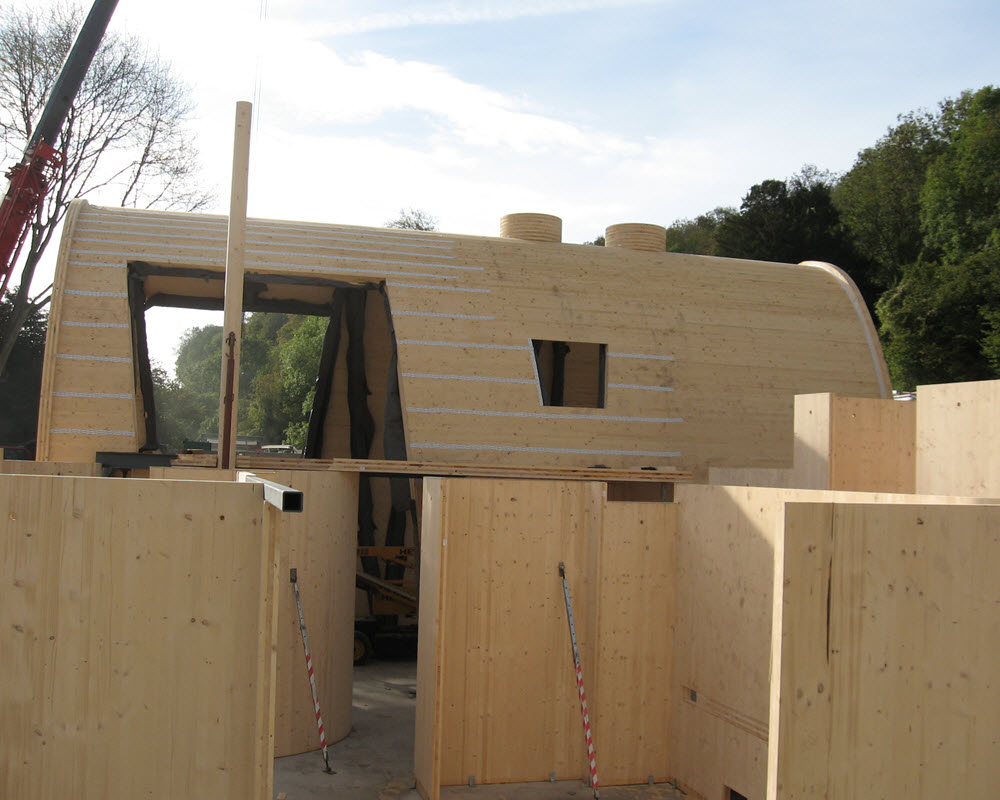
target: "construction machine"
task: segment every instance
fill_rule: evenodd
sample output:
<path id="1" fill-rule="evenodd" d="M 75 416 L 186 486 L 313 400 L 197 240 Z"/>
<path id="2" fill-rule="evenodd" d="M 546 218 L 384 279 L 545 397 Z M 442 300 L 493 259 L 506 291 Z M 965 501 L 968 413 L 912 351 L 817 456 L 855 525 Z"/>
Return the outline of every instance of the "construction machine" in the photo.
<path id="1" fill-rule="evenodd" d="M 64 156 L 56 147 L 58 137 L 119 0 L 95 0 L 64 63 L 37 124 L 29 139 L 21 160 L 6 173 L 10 183 L 0 206 L 0 299 L 4 296 L 17 258 L 53 178 L 63 164 Z"/>

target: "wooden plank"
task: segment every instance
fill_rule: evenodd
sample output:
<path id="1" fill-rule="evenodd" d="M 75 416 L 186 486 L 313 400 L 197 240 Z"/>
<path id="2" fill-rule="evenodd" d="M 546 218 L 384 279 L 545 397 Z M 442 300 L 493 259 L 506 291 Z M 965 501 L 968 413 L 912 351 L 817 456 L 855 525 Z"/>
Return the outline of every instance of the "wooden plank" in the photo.
<path id="1" fill-rule="evenodd" d="M 240 361 L 242 337 L 246 220 L 252 105 L 242 100 L 236 104 L 236 111 L 229 219 L 227 241 L 225 279 L 225 295 L 220 377 L 218 428 L 220 468 L 227 469 L 235 465 L 239 392 Z"/>
<path id="2" fill-rule="evenodd" d="M 832 439 L 831 410 L 834 399 L 832 394 L 825 393 L 795 396 L 794 405 L 794 429 L 795 433 L 793 463 L 795 472 L 795 488 L 808 489 L 831 489 L 830 460 L 831 443 Z"/>
<path id="3" fill-rule="evenodd" d="M 917 388 L 917 442 L 916 491 L 929 494 L 955 494 L 980 497 L 1000 495 L 1000 456 L 995 445 L 1000 437 L 1000 380 L 923 386 Z"/>
<path id="4" fill-rule="evenodd" d="M 440 538 L 444 561 L 439 576 L 437 628 L 426 629 L 422 622 L 435 608 L 425 588 L 433 577 L 434 563 L 423 560 L 421 653 L 428 653 L 430 635 L 436 630 L 438 720 L 431 731 L 428 705 L 418 709 L 418 740 L 431 735 L 437 749 L 432 759 L 418 747 L 419 778 L 430 792 L 438 785 L 465 784 L 471 774 L 480 783 L 548 780 L 550 772 L 560 779 L 588 774 L 558 563 L 564 561 L 572 586 L 578 638 L 585 660 L 584 669 L 595 676 L 595 578 L 586 565 L 595 557 L 603 498 L 598 484 L 474 479 L 425 481 L 423 553 L 434 551 L 432 536 Z M 429 526 L 436 512 L 446 526 L 439 531 Z M 428 771 L 428 760 L 440 763 L 439 779 Z M 440 509 L 434 487 L 443 486 Z"/>
<path id="5" fill-rule="evenodd" d="M 100 477 L 102 473 L 102 467 L 95 463 L 68 462 L 70 463 L 6 460 L 0 459 L 0 473 L 6 474 L 93 477 Z"/>
<path id="6" fill-rule="evenodd" d="M 443 670 L 444 623 L 444 609 L 441 592 L 442 568 L 445 564 L 447 543 L 442 536 L 442 530 L 447 528 L 447 519 L 444 515 L 441 479 L 429 478 L 423 481 L 421 568 L 421 590 L 424 600 L 419 609 L 416 720 L 415 724 L 414 771 L 417 788 L 424 800 L 436 800 L 440 797 L 441 719 L 441 703 L 446 675 Z"/>
<path id="7" fill-rule="evenodd" d="M 654 469 L 616 469 L 532 467 L 514 467 L 502 465 L 416 461 L 397 461 L 374 459 L 279 459 L 268 457 L 240 456 L 237 461 L 240 468 L 323 469 L 363 472 L 378 476 L 391 475 L 410 475 L 448 477 L 499 477 L 594 481 L 603 480 L 662 483 L 666 481 L 690 480 L 690 473 L 666 467 Z M 178 456 L 178 463 L 183 463 L 190 458 L 199 459 L 205 457 L 199 455 L 194 457 Z"/>
<path id="8" fill-rule="evenodd" d="M 993 506 L 865 505 L 844 503 L 831 508 L 789 506 L 785 572 L 791 577 L 800 564 L 805 567 L 798 580 L 786 581 L 784 588 L 779 729 L 773 797 L 890 797 L 990 796 L 1000 776 L 1000 760 L 992 723 L 1000 713 L 1000 701 L 991 686 L 995 660 L 992 635 L 1000 623 L 994 588 L 1000 541 L 1000 509 Z"/>
<path id="9" fill-rule="evenodd" d="M 605 505 L 600 554 L 600 578 L 597 627 L 596 667 L 592 713 L 600 782 L 607 786 L 645 782 L 651 775 L 658 783 L 672 779 L 669 764 L 669 735 L 674 697 L 672 666 L 674 647 L 676 506 L 668 503 L 614 502 Z"/>
<path id="10" fill-rule="evenodd" d="M 783 592 L 776 593 L 774 605 L 774 645 L 780 648 L 780 678 L 776 675 L 771 697 L 770 729 L 774 732 L 769 743 L 767 797 L 772 800 L 778 797 L 824 797 L 829 778 L 829 754 L 832 712 L 831 708 L 829 582 L 833 543 L 830 536 L 834 510 L 833 504 L 788 503 L 785 511 L 784 534 Z"/>
<path id="11" fill-rule="evenodd" d="M 277 605 L 275 719 L 273 758 L 316 750 L 319 746 L 314 709 L 305 663 L 296 604 L 288 570 L 296 567 L 308 632 L 316 682 L 328 742 L 333 744 L 349 734 L 352 723 L 354 592 L 356 537 L 357 475 L 345 472 L 269 470 L 255 470 L 256 475 L 303 491 L 303 512 L 283 515 L 277 519 L 279 547 Z M 151 468 L 151 478 L 174 480 L 235 480 L 235 470 L 221 471 L 192 467 Z"/>
<path id="12" fill-rule="evenodd" d="M 261 577 L 274 562 L 273 540 L 262 526 L 262 492 L 259 487 L 216 483 L 180 484 L 175 482 L 34 476 L 2 476 L 0 486 L 5 513 L 0 523 L 0 603 L 5 621 L 0 630 L 3 681 L 0 723 L 0 795 L 5 797 L 58 798 L 156 797 L 165 798 L 270 797 L 266 764 L 261 763 L 260 742 L 269 736 L 261 705 L 268 680 L 270 644 L 259 632 L 266 621 L 270 587 L 261 585 Z"/>

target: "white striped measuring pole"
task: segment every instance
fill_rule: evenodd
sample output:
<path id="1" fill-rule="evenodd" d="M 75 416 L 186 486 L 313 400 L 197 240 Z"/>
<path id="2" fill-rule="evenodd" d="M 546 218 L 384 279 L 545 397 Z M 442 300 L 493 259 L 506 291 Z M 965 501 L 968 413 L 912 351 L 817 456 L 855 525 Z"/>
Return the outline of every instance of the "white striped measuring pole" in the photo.
<path id="1" fill-rule="evenodd" d="M 565 575 L 564 562 L 559 562 L 559 573 L 562 580 L 571 638 L 583 724 L 589 760 L 590 772 L 590 782 L 593 789 L 595 800 L 599 800 L 599 785 L 594 745 L 585 691 L 579 651 L 576 636 L 568 585 Z"/>
<path id="2" fill-rule="evenodd" d="M 316 686 L 303 611 L 297 580 L 297 569 L 290 569 L 290 579 L 293 586 L 299 618 L 301 635 L 304 649 L 309 680 L 311 689 L 323 758 L 325 763 L 325 772 L 334 775 L 334 771 L 330 767 L 325 733 Z"/>

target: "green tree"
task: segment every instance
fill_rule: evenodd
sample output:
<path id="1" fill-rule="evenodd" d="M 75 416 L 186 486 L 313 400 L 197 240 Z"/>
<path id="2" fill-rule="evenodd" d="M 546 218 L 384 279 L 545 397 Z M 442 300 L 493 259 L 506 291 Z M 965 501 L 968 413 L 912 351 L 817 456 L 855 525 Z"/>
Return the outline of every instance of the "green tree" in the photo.
<path id="1" fill-rule="evenodd" d="M 735 209 L 719 207 L 712 211 L 699 215 L 693 219 L 684 219 L 676 221 L 667 229 L 666 248 L 668 252 L 702 255 L 717 255 L 716 233 L 720 225 L 729 217 L 736 214 Z"/>
<path id="2" fill-rule="evenodd" d="M 929 166 L 926 181 L 922 189 L 920 219 L 925 235 L 925 255 L 939 255 L 945 262 L 958 263 L 992 245 L 999 245 L 1000 229 L 1000 89 L 988 86 L 973 94 L 966 93 L 954 107 L 957 124 L 947 147 Z"/>
<path id="3" fill-rule="evenodd" d="M 722 256 L 789 263 L 811 260 L 830 262 L 842 268 L 852 277 L 869 306 L 873 308 L 879 294 L 871 278 L 872 264 L 857 252 L 833 202 L 833 177 L 809 165 L 787 181 L 767 180 L 752 187 L 741 203 L 739 213 L 724 213 L 715 231 L 716 254 Z"/>
<path id="4" fill-rule="evenodd" d="M 304 448 L 308 427 L 308 421 L 311 410 L 325 333 L 328 319 L 319 317 L 306 317 L 295 330 L 281 350 L 280 356 L 284 388 L 289 394 L 292 401 L 298 403 L 299 413 L 297 417 L 290 418 L 285 430 L 285 441 L 300 450 Z"/>
<path id="5" fill-rule="evenodd" d="M 834 192 L 834 199 L 844 222 L 860 253 L 875 265 L 870 281 L 881 291 L 894 286 L 900 279 L 904 266 L 915 263 L 923 249 L 923 235 L 920 222 L 920 197 L 929 166 L 947 145 L 946 126 L 940 116 L 923 112 L 912 112 L 901 117 L 875 145 L 860 151 L 853 167 L 839 182 Z"/>
<path id="6" fill-rule="evenodd" d="M 37 266 L 71 200 L 98 191 L 124 206 L 197 209 L 212 198 L 197 186 L 197 151 L 185 124 L 191 112 L 188 90 L 172 72 L 170 67 L 135 37 L 109 31 L 101 44 L 55 146 L 66 158 L 52 181 L 45 202 L 38 212 L 22 255 L 20 278 L 13 282 L 12 311 L 0 332 L 0 370 L 2 374 L 22 324 L 50 301 L 47 289 L 33 296 L 31 286 Z M 0 13 L 0 140 L 7 163 L 20 158 L 85 14 L 80 8 L 52 2 L 39 12 L 7 6 Z"/>
<path id="7" fill-rule="evenodd" d="M 990 86 L 943 104 L 941 117 L 948 144 L 929 166 L 920 195 L 920 220 L 924 234 L 922 254 L 916 263 L 904 267 L 900 283 L 879 301 L 882 339 L 894 383 L 905 389 L 923 383 L 1000 378 L 1000 90 Z"/>
<path id="8" fill-rule="evenodd" d="M 36 434 L 47 321 L 44 309 L 35 309 L 25 321 L 19 332 L 8 363 L 8 368 L 0 379 L 0 406 L 4 410 L 0 417 L 0 444 L 22 444 L 35 441 Z M 13 309 L 10 294 L 0 302 L 0 324 L 9 319 Z"/>

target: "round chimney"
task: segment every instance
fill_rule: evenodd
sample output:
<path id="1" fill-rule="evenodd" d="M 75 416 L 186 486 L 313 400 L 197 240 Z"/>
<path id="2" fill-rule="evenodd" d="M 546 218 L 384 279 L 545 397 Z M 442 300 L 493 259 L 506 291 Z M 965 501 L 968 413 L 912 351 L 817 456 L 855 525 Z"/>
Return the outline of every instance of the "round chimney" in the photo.
<path id="1" fill-rule="evenodd" d="M 639 223 L 623 223 L 606 227 L 605 247 L 620 247 L 635 250 L 653 252 L 666 252 L 666 229 L 660 225 Z"/>
<path id="2" fill-rule="evenodd" d="M 536 213 L 518 213 L 506 215 L 501 219 L 501 237 L 538 242 L 561 242 L 562 234 L 562 219 L 552 215 Z"/>

